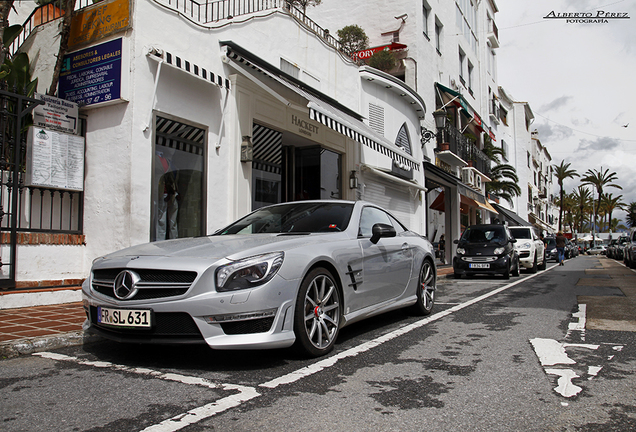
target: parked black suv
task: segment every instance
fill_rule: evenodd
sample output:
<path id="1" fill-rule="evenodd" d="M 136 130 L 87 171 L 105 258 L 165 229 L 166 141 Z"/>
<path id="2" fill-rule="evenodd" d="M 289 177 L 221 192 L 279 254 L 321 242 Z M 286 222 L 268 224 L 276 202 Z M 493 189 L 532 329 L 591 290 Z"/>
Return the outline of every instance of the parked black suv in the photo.
<path id="1" fill-rule="evenodd" d="M 454 277 L 459 278 L 463 275 L 486 274 L 502 274 L 507 280 L 511 273 L 515 276 L 519 276 L 520 269 L 519 257 L 514 245 L 516 241 L 510 232 L 507 226 L 503 225 L 482 224 L 469 226 L 464 232 L 459 240 L 454 241 L 457 246 L 456 255 L 453 260 Z"/>

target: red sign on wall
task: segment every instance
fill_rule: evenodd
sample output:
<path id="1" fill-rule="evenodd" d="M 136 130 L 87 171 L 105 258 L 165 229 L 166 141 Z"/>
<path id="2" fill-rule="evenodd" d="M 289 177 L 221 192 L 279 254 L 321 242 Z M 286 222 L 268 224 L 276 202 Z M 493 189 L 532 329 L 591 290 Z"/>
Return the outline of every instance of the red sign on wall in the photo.
<path id="1" fill-rule="evenodd" d="M 384 50 L 393 51 L 407 48 L 407 45 L 402 44 L 393 42 L 393 43 L 386 45 L 371 48 L 363 50 L 353 53 L 353 58 L 356 59 L 366 60 L 370 58 L 376 52 Z"/>

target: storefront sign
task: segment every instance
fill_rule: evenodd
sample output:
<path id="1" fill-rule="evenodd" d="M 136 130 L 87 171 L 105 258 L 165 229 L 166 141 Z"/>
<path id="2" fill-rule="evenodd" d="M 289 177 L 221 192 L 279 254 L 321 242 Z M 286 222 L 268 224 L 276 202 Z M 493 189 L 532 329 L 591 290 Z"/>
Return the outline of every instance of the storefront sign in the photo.
<path id="1" fill-rule="evenodd" d="M 33 112 L 34 125 L 38 127 L 42 127 L 62 132 L 73 134 L 77 134 L 78 116 L 78 106 L 76 103 L 55 97 L 36 93 L 35 98 L 45 102 L 45 104 L 36 106 Z"/>
<path id="2" fill-rule="evenodd" d="M 102 39 L 108 36 L 127 29 L 130 27 L 130 0 L 115 0 L 110 2 L 105 1 L 97 3 L 95 5 L 76 11 L 72 19 L 71 30 L 69 38 L 69 49 L 73 49 Z"/>
<path id="3" fill-rule="evenodd" d="M 51 130 L 32 126 L 29 130 L 28 136 L 27 151 L 26 185 L 81 191 L 84 185 L 84 155 L 85 139 L 80 136 L 56 132 Z"/>
<path id="4" fill-rule="evenodd" d="M 313 124 L 306 120 L 304 120 L 292 114 L 291 117 L 291 123 L 297 127 L 297 131 L 302 134 L 306 136 L 311 137 L 319 132 L 319 128 L 317 125 Z"/>
<path id="5" fill-rule="evenodd" d="M 377 52 L 382 50 L 393 51 L 407 48 L 407 45 L 402 44 L 394 42 L 393 43 L 386 45 L 371 48 L 355 52 L 352 56 L 355 59 L 367 60 L 371 57 Z"/>
<path id="6" fill-rule="evenodd" d="M 66 55 L 64 61 L 59 83 L 59 93 L 62 98 L 75 102 L 82 106 L 95 104 L 120 99 L 121 93 L 122 38 L 105 43 Z"/>

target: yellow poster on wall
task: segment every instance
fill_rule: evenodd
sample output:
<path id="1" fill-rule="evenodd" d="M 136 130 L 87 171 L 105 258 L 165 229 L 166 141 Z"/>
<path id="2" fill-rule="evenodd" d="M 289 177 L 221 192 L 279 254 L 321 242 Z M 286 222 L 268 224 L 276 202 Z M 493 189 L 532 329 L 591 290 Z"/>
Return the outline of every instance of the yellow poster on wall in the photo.
<path id="1" fill-rule="evenodd" d="M 99 40 L 111 35 L 125 30 L 130 27 L 130 0 L 111 0 L 109 1 L 100 1 L 89 7 L 80 10 L 73 16 L 69 41 L 69 51 Z"/>

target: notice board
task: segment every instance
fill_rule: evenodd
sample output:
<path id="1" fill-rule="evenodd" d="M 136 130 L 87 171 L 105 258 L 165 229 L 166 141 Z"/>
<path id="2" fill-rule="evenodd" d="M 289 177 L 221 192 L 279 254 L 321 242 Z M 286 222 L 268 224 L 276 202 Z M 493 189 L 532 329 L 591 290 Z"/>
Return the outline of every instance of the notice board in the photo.
<path id="1" fill-rule="evenodd" d="M 84 137 L 49 130 L 33 126 L 29 129 L 27 145 L 26 185 L 78 191 L 82 191 L 84 187 L 84 167 L 85 141 Z"/>
<path id="2" fill-rule="evenodd" d="M 91 105 L 121 99 L 122 39 L 117 39 L 65 55 L 59 81 L 59 96 L 63 99 L 75 102 L 82 106 Z"/>

